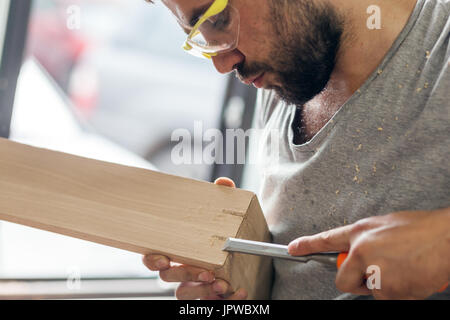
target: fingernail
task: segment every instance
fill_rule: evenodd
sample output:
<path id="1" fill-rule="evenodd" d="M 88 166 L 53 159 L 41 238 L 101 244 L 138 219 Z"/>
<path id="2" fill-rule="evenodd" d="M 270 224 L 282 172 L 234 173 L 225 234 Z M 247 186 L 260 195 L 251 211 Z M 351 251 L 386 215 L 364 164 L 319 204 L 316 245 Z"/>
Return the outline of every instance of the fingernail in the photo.
<path id="1" fill-rule="evenodd" d="M 291 242 L 288 245 L 288 253 L 290 254 L 294 253 L 298 246 L 298 241 L 295 240 Z"/>
<path id="2" fill-rule="evenodd" d="M 223 294 L 225 293 L 225 289 L 223 285 L 219 282 L 215 282 L 213 285 L 213 289 L 215 293 L 219 294 Z"/>
<path id="3" fill-rule="evenodd" d="M 198 277 L 198 280 L 204 282 L 209 282 L 213 281 L 213 277 L 211 273 L 206 271 L 205 271 L 201 273 L 200 273 Z"/>
<path id="4" fill-rule="evenodd" d="M 167 262 L 165 258 L 162 258 L 158 259 L 155 263 L 156 267 L 159 269 L 161 269 L 167 267 Z"/>

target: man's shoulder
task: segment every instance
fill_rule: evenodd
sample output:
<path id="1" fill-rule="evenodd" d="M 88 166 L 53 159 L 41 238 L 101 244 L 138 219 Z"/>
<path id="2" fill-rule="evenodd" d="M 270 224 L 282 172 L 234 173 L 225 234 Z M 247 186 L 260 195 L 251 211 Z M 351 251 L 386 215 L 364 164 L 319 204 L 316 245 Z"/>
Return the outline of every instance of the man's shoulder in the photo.
<path id="1" fill-rule="evenodd" d="M 450 0 L 425 0 L 425 3 L 422 9 L 421 13 L 419 17 L 419 21 L 423 21 L 424 29 L 424 43 L 430 38 L 430 40 L 448 37 L 449 30 L 450 26 Z"/>

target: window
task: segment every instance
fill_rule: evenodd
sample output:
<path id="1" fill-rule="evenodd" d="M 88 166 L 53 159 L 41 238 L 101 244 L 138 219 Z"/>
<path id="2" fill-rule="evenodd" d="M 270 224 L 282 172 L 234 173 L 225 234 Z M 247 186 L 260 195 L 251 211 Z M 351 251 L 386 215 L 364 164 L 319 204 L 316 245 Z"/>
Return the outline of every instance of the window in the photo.
<path id="1" fill-rule="evenodd" d="M 10 128 L 9 138 L 21 142 L 93 158 L 152 169 L 183 176 L 211 181 L 216 175 L 226 175 L 239 179 L 242 169 L 203 164 L 175 165 L 171 159 L 171 152 L 176 141 L 171 141 L 172 132 L 180 128 L 193 132 L 196 121 L 201 121 L 204 130 L 211 128 L 226 128 L 225 111 L 229 105 L 233 105 L 233 96 L 239 97 L 250 110 L 241 114 L 251 123 L 255 92 L 239 85 L 235 80 L 217 74 L 209 61 L 197 59 L 184 53 L 181 48 L 185 35 L 167 9 L 160 4 L 150 6 L 142 0 L 33 0 L 28 25 L 25 55 L 18 79 Z M 75 292 L 71 295 L 69 283 L 61 284 L 70 279 L 80 278 L 92 288 L 93 282 L 101 280 L 128 279 L 129 290 L 122 286 L 85 292 L 85 296 L 108 296 L 127 295 L 150 296 L 152 290 L 162 295 L 172 291 L 154 281 L 143 290 L 142 283 L 132 279 L 155 279 L 156 275 L 143 266 L 140 255 L 6 222 L 0 222 L 0 279 L 45 281 L 61 281 L 53 285 L 56 291 L 62 290 L 66 296 L 77 296 Z M 36 295 L 52 296 L 40 287 L 34 290 Z"/>

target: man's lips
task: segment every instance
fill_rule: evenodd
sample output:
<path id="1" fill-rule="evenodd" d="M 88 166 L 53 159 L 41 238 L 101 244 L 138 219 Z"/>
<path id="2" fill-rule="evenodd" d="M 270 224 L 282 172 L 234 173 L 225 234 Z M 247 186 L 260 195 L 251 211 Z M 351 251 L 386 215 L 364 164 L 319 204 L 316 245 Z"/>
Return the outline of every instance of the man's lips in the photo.
<path id="1" fill-rule="evenodd" d="M 253 81 L 253 85 L 257 88 L 262 88 L 263 86 L 263 81 L 265 73 L 262 73 L 259 77 L 254 80 Z"/>
<path id="2" fill-rule="evenodd" d="M 241 81 L 247 85 L 249 85 L 253 84 L 255 87 L 260 88 L 261 88 L 263 83 L 262 84 L 263 77 L 264 79 L 265 72 L 262 73 L 255 77 L 249 78 L 242 80 Z"/>

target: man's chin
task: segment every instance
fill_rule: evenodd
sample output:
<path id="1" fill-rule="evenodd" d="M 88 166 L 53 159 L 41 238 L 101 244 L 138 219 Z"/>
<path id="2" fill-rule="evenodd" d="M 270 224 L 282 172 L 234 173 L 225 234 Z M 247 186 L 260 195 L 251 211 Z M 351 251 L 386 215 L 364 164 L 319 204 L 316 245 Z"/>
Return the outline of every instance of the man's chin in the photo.
<path id="1" fill-rule="evenodd" d="M 276 84 L 271 86 L 271 87 L 275 92 L 278 98 L 288 104 L 292 105 L 296 105 L 297 107 L 301 107 L 321 93 L 322 93 L 328 84 L 330 77 L 324 77 L 323 80 L 312 83 L 311 82 L 307 83 L 300 81 L 297 83 L 293 83 L 280 85 Z M 324 79 L 327 79 L 326 82 Z"/>
<path id="2" fill-rule="evenodd" d="M 314 95 L 307 96 L 290 93 L 280 87 L 276 86 L 272 88 L 275 92 L 278 98 L 284 102 L 289 105 L 295 105 L 299 107 L 303 106 L 304 104 L 314 98 Z"/>

